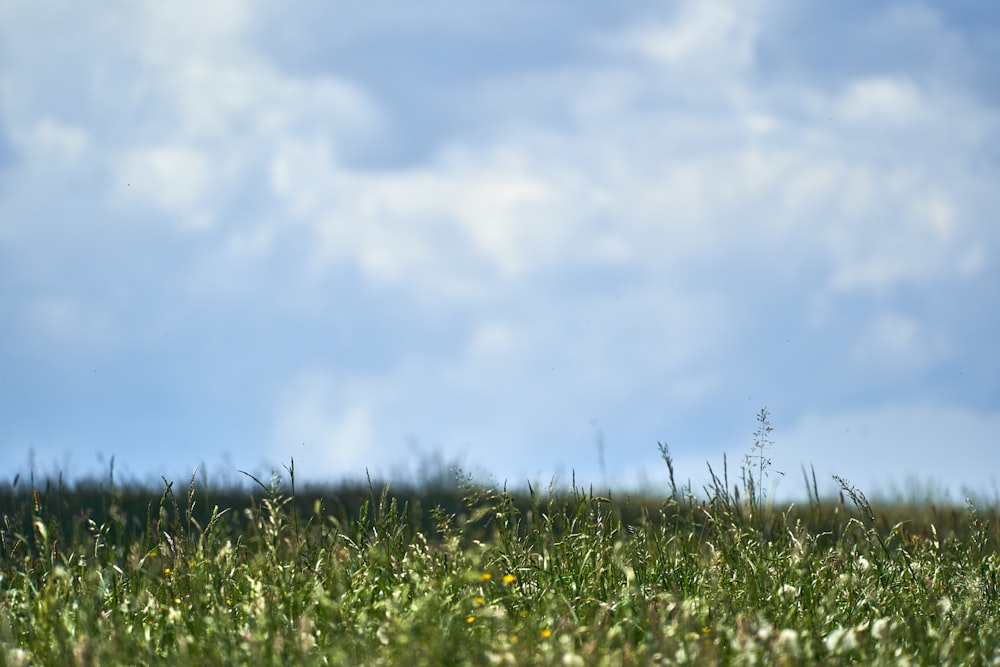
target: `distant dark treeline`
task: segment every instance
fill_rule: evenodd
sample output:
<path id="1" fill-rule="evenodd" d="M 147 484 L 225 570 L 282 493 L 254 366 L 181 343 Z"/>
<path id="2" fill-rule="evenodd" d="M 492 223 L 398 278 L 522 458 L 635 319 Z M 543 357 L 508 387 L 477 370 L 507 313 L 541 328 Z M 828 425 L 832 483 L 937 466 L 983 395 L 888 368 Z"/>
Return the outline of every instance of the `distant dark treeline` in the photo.
<path id="1" fill-rule="evenodd" d="M 436 508 L 452 513 L 460 512 L 466 497 L 457 487 L 431 486 L 419 489 L 414 486 L 378 483 L 345 483 L 327 486 L 307 485 L 294 491 L 285 486 L 247 488 L 239 486 L 205 489 L 194 483 L 189 485 L 165 484 L 159 489 L 140 484 L 112 485 L 91 480 L 78 481 L 70 487 L 59 480 L 47 480 L 32 486 L 20 479 L 18 484 L 0 484 L 0 513 L 3 517 L 2 531 L 7 535 L 32 533 L 34 521 L 41 520 L 53 532 L 69 537 L 104 526 L 119 537 L 131 540 L 152 530 L 174 526 L 189 532 L 202 530 L 217 512 L 226 511 L 225 522 L 235 535 L 246 530 L 254 515 L 267 502 L 280 503 L 281 511 L 290 516 L 293 509 L 299 517 L 337 521 L 344 525 L 356 521 L 365 509 L 383 503 L 407 512 L 409 523 L 415 530 L 431 534 L 434 524 L 430 510 Z"/>
<path id="2" fill-rule="evenodd" d="M 192 480 L 188 485 L 164 484 L 160 490 L 137 484 L 115 485 L 109 482 L 81 481 L 70 487 L 60 480 L 29 483 L 22 479 L 0 486 L 1 537 L 5 547 L 18 540 L 31 544 L 40 524 L 49 534 L 62 536 L 69 544 L 82 534 L 101 532 L 113 541 L 151 540 L 158 531 L 199 533 L 218 512 L 226 511 L 221 525 L 237 537 L 265 512 L 280 512 L 286 521 L 292 516 L 304 526 L 316 521 L 337 523 L 345 532 L 358 530 L 357 523 L 389 511 L 403 519 L 411 538 L 419 532 L 431 540 L 439 538 L 445 525 L 457 528 L 467 537 L 487 537 L 500 512 L 527 525 L 540 513 L 571 518 L 598 504 L 610 510 L 623 529 L 652 522 L 696 524 L 710 520 L 709 509 L 719 507 L 719 497 L 699 499 L 688 491 L 682 498 L 678 494 L 599 496 L 586 489 L 540 493 L 533 489 L 513 492 L 441 478 L 418 485 L 357 482 L 323 486 L 312 484 L 293 489 L 276 483 L 267 488 L 255 479 L 252 487 L 202 488 Z M 767 532 L 799 528 L 818 534 L 839 535 L 860 512 L 849 496 L 826 500 L 814 498 L 804 505 L 759 506 L 752 511 L 739 496 L 717 488 L 714 493 L 723 493 L 722 503 L 742 512 L 757 513 L 753 520 Z M 898 502 L 875 505 L 872 526 L 884 534 L 901 533 L 965 539 L 974 530 L 970 507 L 944 504 Z M 998 507 L 976 508 L 975 522 L 997 525 Z"/>

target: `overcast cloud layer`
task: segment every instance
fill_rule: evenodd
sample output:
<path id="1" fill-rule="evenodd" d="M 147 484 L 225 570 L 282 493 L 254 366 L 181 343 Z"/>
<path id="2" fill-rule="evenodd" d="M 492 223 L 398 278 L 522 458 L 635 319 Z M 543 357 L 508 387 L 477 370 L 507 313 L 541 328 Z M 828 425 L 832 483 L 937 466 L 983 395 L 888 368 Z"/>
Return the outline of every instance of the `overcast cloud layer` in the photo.
<path id="1" fill-rule="evenodd" d="M 994 493 L 1000 473 L 1000 194 L 1000 7 L 987 2 L 893 3 L 693 0 L 673 3 L 500 2 L 344 3 L 183 2 L 33 3 L 0 0 L 0 452 L 8 469 L 100 473 L 114 455 L 118 469 L 138 477 L 278 468 L 294 457 L 299 475 L 316 480 L 410 470 L 433 453 L 500 480 L 576 478 L 594 484 L 664 483 L 656 441 L 670 443 L 680 477 L 702 479 L 706 462 L 738 468 L 764 405 L 773 414 L 774 461 L 788 494 L 802 490 L 800 466 L 814 464 L 821 483 L 835 472 L 872 491 L 919 481 Z"/>

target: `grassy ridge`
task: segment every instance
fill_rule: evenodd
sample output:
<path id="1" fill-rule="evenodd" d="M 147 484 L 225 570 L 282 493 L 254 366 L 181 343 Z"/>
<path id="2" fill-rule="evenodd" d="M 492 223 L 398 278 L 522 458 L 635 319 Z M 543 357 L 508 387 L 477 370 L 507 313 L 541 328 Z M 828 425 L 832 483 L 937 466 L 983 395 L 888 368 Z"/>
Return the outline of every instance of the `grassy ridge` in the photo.
<path id="1" fill-rule="evenodd" d="M 662 498 L 608 498 L 587 491 L 514 493 L 468 483 L 392 492 L 372 486 L 296 489 L 292 465 L 286 483 L 259 484 L 255 493 L 201 490 L 193 480 L 185 490 L 88 485 L 66 489 L 59 482 L 0 489 L 4 522 L 0 530 L 0 664 L 364 664 L 387 665 L 492 664 L 845 664 L 1000 664 L 1000 540 L 994 509 L 892 505 L 874 509 L 861 492 L 843 481 L 841 498 L 825 503 L 812 491 L 802 507 L 772 508 L 758 492 L 765 467 L 745 468 L 739 484 L 731 485 L 725 470 L 699 495 L 675 485 L 669 451 L 663 450 L 672 481 Z"/>

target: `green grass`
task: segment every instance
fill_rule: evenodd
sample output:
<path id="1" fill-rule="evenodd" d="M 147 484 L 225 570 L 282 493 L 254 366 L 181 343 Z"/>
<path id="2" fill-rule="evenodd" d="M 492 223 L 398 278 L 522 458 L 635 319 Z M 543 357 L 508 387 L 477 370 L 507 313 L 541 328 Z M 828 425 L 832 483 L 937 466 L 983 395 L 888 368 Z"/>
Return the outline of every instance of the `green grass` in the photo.
<path id="1" fill-rule="evenodd" d="M 472 484 L 399 493 L 369 487 L 366 493 L 295 489 L 294 461 L 282 485 L 277 478 L 221 509 L 192 481 L 185 493 L 168 484 L 156 493 L 133 488 L 25 484 L 0 489 L 5 514 L 0 533 L 0 665 L 218 665 L 759 664 L 1000 664 L 1000 552 L 995 509 L 895 505 L 877 508 L 846 481 L 839 499 L 822 500 L 807 479 L 808 501 L 801 507 L 773 507 L 761 491 L 767 461 L 759 450 L 732 487 L 725 467 L 700 494 L 676 485 L 669 450 L 662 448 L 670 482 L 661 498 L 606 498 L 582 489 L 514 492 Z M 233 501 L 232 490 L 216 494 Z"/>

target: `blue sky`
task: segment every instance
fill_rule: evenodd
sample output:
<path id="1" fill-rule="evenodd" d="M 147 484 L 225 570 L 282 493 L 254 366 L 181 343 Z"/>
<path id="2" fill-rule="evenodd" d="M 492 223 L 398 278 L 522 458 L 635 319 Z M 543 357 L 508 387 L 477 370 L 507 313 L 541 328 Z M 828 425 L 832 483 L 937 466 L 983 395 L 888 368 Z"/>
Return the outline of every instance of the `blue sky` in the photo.
<path id="1" fill-rule="evenodd" d="M 872 494 L 917 486 L 994 495 L 1000 475 L 1000 194 L 1000 7 L 988 2 L 795 2 L 788 0 L 599 3 L 562 0 L 465 3 L 212 2 L 26 3 L 0 0 L 0 450 L 6 470 L 104 475 L 113 455 L 117 474 L 140 479 L 183 478 L 196 467 L 222 480 L 295 462 L 299 477 L 316 481 L 412 471 L 435 456 L 497 480 L 577 480 L 598 485 L 664 484 L 657 442 L 670 443 L 679 476 L 698 481 L 726 455 L 733 473 L 752 443 L 758 410 L 770 409 L 781 492 L 801 494 L 801 466 L 813 464 L 824 489 L 838 473 Z"/>

